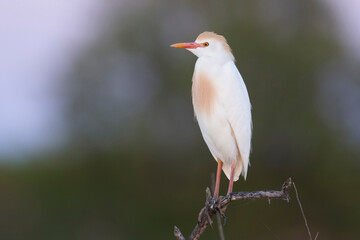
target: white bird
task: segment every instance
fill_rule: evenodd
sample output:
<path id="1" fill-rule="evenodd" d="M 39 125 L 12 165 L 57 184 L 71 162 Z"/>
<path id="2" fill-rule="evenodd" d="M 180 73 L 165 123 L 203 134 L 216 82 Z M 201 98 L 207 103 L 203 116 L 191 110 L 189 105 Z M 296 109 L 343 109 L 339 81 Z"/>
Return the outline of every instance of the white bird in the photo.
<path id="1" fill-rule="evenodd" d="M 226 40 L 223 36 L 210 32 L 203 32 L 197 38 L 195 42 L 174 44 L 170 47 L 183 48 L 188 50 L 198 57 L 195 66 L 192 82 L 192 99 L 195 115 L 199 125 L 203 137 L 211 153 L 218 164 L 214 194 L 214 198 L 218 197 L 219 191 L 221 168 L 229 180 L 228 194 L 232 193 L 233 183 L 239 179 L 240 173 L 246 179 L 249 162 L 252 129 L 251 106 L 246 86 L 234 62 L 234 57 L 230 48 Z"/>

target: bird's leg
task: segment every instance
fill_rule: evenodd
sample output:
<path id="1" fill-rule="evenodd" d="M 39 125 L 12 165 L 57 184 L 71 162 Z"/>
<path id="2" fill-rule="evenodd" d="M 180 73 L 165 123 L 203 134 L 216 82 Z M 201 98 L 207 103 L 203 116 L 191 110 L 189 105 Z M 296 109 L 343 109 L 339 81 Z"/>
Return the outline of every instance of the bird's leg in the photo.
<path id="1" fill-rule="evenodd" d="M 216 182 L 214 192 L 214 198 L 217 199 L 219 194 L 219 188 L 220 184 L 221 172 L 223 164 L 223 163 L 219 158 L 218 160 L 218 165 L 217 169 Z"/>
<path id="2" fill-rule="evenodd" d="M 228 195 L 232 192 L 233 184 L 235 169 L 236 165 L 236 161 L 233 161 L 232 165 L 231 166 L 231 172 L 229 185 L 227 195 Z"/>

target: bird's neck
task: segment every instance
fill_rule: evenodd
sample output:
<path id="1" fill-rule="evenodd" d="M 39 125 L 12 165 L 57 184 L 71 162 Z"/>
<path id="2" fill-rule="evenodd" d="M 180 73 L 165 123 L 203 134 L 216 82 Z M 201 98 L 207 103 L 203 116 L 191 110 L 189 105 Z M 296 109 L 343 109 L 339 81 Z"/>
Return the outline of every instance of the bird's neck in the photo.
<path id="1" fill-rule="evenodd" d="M 197 59 L 195 66 L 195 72 L 204 72 L 211 76 L 217 76 L 222 70 L 224 65 L 230 62 L 231 61 L 233 60 L 227 59 L 208 57 L 201 57 Z"/>
<path id="2" fill-rule="evenodd" d="M 197 63 L 195 64 L 199 64 L 204 65 L 210 67 L 215 67 L 215 66 L 219 67 L 231 61 L 232 62 L 234 62 L 233 58 L 229 57 L 231 56 L 224 55 L 224 56 L 215 57 L 207 56 L 202 56 L 197 59 Z"/>

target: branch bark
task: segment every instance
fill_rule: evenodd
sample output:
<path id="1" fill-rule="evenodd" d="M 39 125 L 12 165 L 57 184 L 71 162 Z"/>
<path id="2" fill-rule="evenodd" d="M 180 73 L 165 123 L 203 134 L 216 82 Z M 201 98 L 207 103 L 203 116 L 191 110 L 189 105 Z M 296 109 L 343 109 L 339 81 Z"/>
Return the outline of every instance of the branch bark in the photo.
<path id="1" fill-rule="evenodd" d="M 241 192 L 232 193 L 227 196 L 221 196 L 217 199 L 213 199 L 209 188 L 206 189 L 206 199 L 205 206 L 201 210 L 198 217 L 198 221 L 193 231 L 188 239 L 191 240 L 195 240 L 199 239 L 202 234 L 205 230 L 209 224 L 212 225 L 212 217 L 218 213 L 225 217 L 225 213 L 226 209 L 231 202 L 237 200 L 245 200 L 266 199 L 270 200 L 273 199 L 277 199 L 289 201 L 289 192 L 292 185 L 292 181 L 289 177 L 284 183 L 282 187 L 281 191 L 275 191 L 271 190 L 267 191 Z M 175 226 L 174 230 L 174 234 L 177 240 L 185 240 L 185 239 L 180 230 L 180 229 Z"/>

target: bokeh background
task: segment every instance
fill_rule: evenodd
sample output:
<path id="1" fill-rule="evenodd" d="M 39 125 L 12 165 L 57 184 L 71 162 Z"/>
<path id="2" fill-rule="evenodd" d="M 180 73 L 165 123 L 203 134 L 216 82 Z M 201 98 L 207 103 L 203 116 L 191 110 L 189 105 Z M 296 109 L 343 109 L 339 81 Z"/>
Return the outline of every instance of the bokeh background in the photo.
<path id="1" fill-rule="evenodd" d="M 213 31 L 226 36 L 235 56 L 237 65 L 247 85 L 253 107 L 254 126 L 250 167 L 247 181 L 240 180 L 235 184 L 234 191 L 269 189 L 278 189 L 289 175 L 296 182 L 312 233 L 320 232 L 318 239 L 360 239 L 360 173 L 360 2 L 356 0 L 225 0 L 141 0 L 99 1 L 95 0 L 53 1 L 32 0 L 28 1 L 0 1 L 0 239 L 10 240 L 33 239 L 103 239 L 173 239 L 173 226 L 178 225 L 187 236 L 196 224 L 197 215 L 205 200 L 205 188 L 211 184 L 211 175 L 217 168 L 202 138 L 193 114 L 191 99 L 191 78 L 196 58 L 190 52 L 169 48 L 171 43 L 194 40 L 203 31 Z M 227 211 L 227 222 L 224 228 L 226 239 L 309 239 L 294 193 L 291 203 L 280 201 L 234 202 Z M 208 228 L 202 239 L 219 239 L 217 230 Z M 221 192 L 225 193 L 228 182 L 223 174 Z"/>

